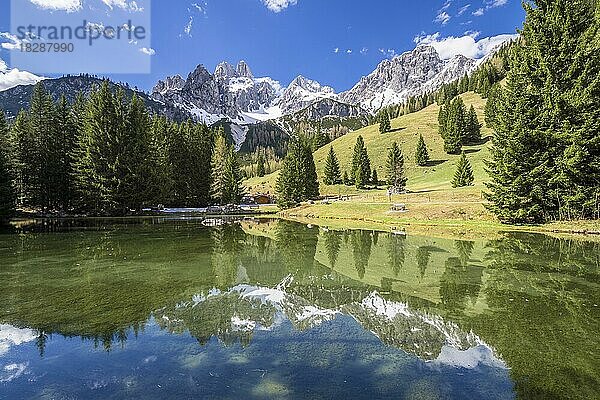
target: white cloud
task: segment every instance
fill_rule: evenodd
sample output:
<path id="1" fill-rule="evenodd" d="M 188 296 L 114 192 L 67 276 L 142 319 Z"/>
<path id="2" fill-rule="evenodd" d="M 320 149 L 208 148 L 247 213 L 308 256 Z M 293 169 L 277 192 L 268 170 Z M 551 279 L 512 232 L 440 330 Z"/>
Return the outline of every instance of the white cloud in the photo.
<path id="1" fill-rule="evenodd" d="M 396 53 L 395 49 L 386 49 L 380 48 L 379 51 L 381 54 L 388 58 L 393 58 L 396 54 Z"/>
<path id="2" fill-rule="evenodd" d="M 472 13 L 472 15 L 477 16 L 482 16 L 484 13 L 485 12 L 483 8 L 480 8 L 478 9 Z"/>
<path id="3" fill-rule="evenodd" d="M 451 6 L 452 2 L 452 0 L 447 0 L 442 7 L 441 6 L 440 12 L 446 10 Z"/>
<path id="4" fill-rule="evenodd" d="M 31 73 L 26 71 L 21 71 L 17 68 L 9 69 L 4 61 L 0 60 L 0 91 L 3 91 L 19 85 L 31 85 L 36 83 L 45 78 L 43 78 Z"/>
<path id="5" fill-rule="evenodd" d="M 0 357 L 7 354 L 12 346 L 17 346 L 35 340 L 37 336 L 33 330 L 17 328 L 7 324 L 0 324 Z M 8 69 L 3 60 L 0 59 L 0 73 Z"/>
<path id="6" fill-rule="evenodd" d="M 143 47 L 139 49 L 139 51 L 147 55 L 152 56 L 156 54 L 156 51 L 154 49 L 145 47 Z"/>
<path id="7" fill-rule="evenodd" d="M 135 0 L 131 1 L 123 0 L 102 0 L 102 2 L 112 10 L 115 6 L 116 7 L 134 12 L 143 12 L 144 8 L 139 6 Z"/>
<path id="8" fill-rule="evenodd" d="M 490 53 L 493 49 L 509 40 L 515 39 L 518 35 L 513 35 L 507 34 L 484 38 L 477 41 L 479 32 L 465 32 L 469 34 L 461 37 L 455 37 L 451 36 L 442 38 L 439 32 L 431 35 L 419 35 L 414 38 L 414 42 L 418 45 L 429 45 L 435 48 L 442 59 L 449 59 L 459 54 L 461 54 L 469 58 L 478 59 L 483 57 Z"/>
<path id="9" fill-rule="evenodd" d="M 276 13 L 278 13 L 282 11 L 288 7 L 297 4 L 297 0 L 262 0 L 263 4 L 270 10 Z"/>
<path id="10" fill-rule="evenodd" d="M 471 4 L 468 4 L 460 8 L 458 12 L 458 16 L 460 16 L 466 12 L 471 6 Z"/>
<path id="11" fill-rule="evenodd" d="M 22 363 L 18 364 L 14 363 L 16 364 L 11 364 L 5 365 L 3 369 L 0 372 L 0 383 L 7 383 L 13 380 L 18 378 L 26 372 L 29 363 Z"/>
<path id="12" fill-rule="evenodd" d="M 82 0 L 30 0 L 30 2 L 43 9 L 55 11 L 61 11 L 72 12 L 79 11 L 82 7 Z"/>
<path id="13" fill-rule="evenodd" d="M 440 23 L 443 25 L 445 25 L 450 21 L 451 17 L 446 11 L 442 11 L 438 13 L 438 14 L 434 21 L 434 22 L 439 23 Z"/>
<path id="14" fill-rule="evenodd" d="M 487 4 L 486 8 L 491 9 L 489 8 L 494 8 L 503 6 L 507 4 L 508 2 L 508 0 L 490 0 L 485 4 Z"/>
<path id="15" fill-rule="evenodd" d="M 190 16 L 188 22 L 184 28 L 184 32 L 188 37 L 192 37 L 192 34 L 191 34 L 193 26 L 193 16 Z"/>

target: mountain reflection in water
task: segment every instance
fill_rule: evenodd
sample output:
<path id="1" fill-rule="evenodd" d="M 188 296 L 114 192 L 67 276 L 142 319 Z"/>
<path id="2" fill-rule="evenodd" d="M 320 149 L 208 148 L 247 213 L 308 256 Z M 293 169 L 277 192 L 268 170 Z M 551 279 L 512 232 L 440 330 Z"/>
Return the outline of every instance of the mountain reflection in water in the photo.
<path id="1" fill-rule="evenodd" d="M 0 236 L 0 398 L 61 397 L 188 397 L 193 394 L 211 398 L 267 397 L 440 398 L 593 398 L 600 381 L 600 367 L 593 349 L 599 348 L 599 243 L 520 233 L 501 233 L 489 240 L 463 241 L 355 230 L 337 231 L 283 221 L 263 220 L 230 221 L 214 228 L 204 227 L 201 220 L 169 219 L 44 221 L 40 224 L 23 224 Z"/>

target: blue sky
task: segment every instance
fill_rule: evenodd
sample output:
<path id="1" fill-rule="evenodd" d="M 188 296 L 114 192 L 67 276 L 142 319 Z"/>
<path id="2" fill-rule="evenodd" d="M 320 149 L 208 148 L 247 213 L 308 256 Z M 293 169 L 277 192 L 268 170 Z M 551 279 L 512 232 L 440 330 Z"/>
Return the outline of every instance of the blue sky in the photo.
<path id="1" fill-rule="evenodd" d="M 503 34 L 512 34 L 522 25 L 524 14 L 519 0 L 426 0 L 417 2 L 405 0 L 238 0 L 153 0 L 151 4 L 151 41 L 140 56 L 141 47 L 131 46 L 132 57 L 146 56 L 150 59 L 152 67 L 149 74 L 106 74 L 117 80 L 124 81 L 149 91 L 156 81 L 168 75 L 179 74 L 184 77 L 199 64 L 204 64 L 211 72 L 220 60 L 235 63 L 242 58 L 249 64 L 255 76 L 270 76 L 286 85 L 296 76 L 301 74 L 334 87 L 338 91 L 347 90 L 363 76 L 369 73 L 385 58 L 414 48 L 418 41 L 432 43 L 446 57 L 459 53 L 478 58 L 494 43 L 480 40 Z M 132 3 L 141 7 L 148 0 L 14 0 L 12 2 L 28 2 L 41 12 L 57 18 L 63 15 L 72 17 L 84 11 L 96 13 L 100 23 L 116 11 L 136 13 L 130 7 Z M 0 68 L 6 74 L 13 68 L 25 68 L 9 61 L 12 30 L 7 2 L 2 2 L 0 13 L 0 29 L 4 49 L 0 50 L 0 58 L 8 65 Z M 108 52 L 102 58 L 118 64 L 120 58 Z M 32 73 L 53 76 L 45 71 L 28 70 Z"/>

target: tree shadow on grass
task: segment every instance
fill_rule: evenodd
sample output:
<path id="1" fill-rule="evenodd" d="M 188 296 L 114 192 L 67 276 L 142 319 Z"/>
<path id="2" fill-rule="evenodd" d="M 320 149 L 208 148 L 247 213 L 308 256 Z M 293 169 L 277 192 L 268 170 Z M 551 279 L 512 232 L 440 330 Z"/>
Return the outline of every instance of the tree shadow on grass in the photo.
<path id="1" fill-rule="evenodd" d="M 428 167 L 432 167 L 440 165 L 448 161 L 449 160 L 431 160 L 427 162 L 426 166 Z"/>

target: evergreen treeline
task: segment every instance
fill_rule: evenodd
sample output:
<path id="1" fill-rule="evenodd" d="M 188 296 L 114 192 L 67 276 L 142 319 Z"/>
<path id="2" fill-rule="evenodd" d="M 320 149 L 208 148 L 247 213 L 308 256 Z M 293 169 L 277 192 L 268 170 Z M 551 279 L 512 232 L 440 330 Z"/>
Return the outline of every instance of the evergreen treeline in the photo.
<path id="1" fill-rule="evenodd" d="M 18 206 L 28 209 L 49 212 L 77 212 L 99 214 L 121 215 L 161 204 L 173 206 L 200 207 L 213 202 L 235 202 L 241 197 L 240 173 L 236 153 L 228 146 L 218 155 L 223 158 L 218 171 L 212 171 L 213 150 L 221 135 L 217 135 L 205 125 L 190 122 L 174 123 L 163 117 L 150 115 L 143 101 L 137 96 L 127 99 L 122 90 L 112 91 L 107 81 L 85 98 L 81 95 L 71 104 L 63 97 L 55 102 L 40 83 L 35 86 L 29 109 L 21 111 L 11 127 L 2 152 L 10 165 L 9 172 L 14 180 Z M 210 193 L 215 181 L 225 181 L 222 191 Z M 0 165 L 0 183 L 4 173 Z"/>
<path id="2" fill-rule="evenodd" d="M 487 169 L 492 179 L 486 197 L 491 203 L 490 209 L 503 221 L 514 223 L 529 223 L 586 218 L 600 219 L 600 6 L 598 2 L 585 0 L 536 0 L 531 3 L 525 2 L 526 18 L 519 42 L 510 51 L 507 81 L 504 87 L 496 86 L 489 100 L 486 117 L 495 131 L 491 156 Z"/>

